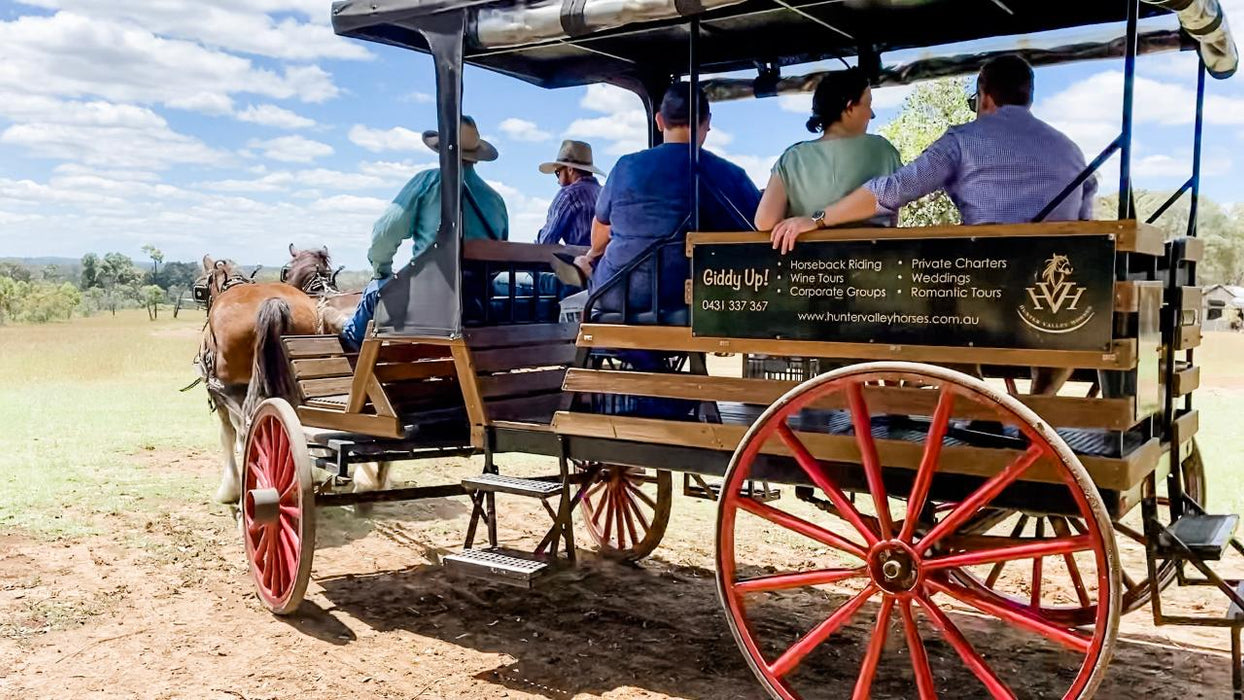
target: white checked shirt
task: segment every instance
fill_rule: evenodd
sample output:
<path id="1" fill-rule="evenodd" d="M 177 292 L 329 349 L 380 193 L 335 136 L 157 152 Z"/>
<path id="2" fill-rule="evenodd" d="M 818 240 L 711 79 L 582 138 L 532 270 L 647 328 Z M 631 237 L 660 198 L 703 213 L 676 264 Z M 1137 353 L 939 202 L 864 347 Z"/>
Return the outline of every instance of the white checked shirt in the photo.
<path id="1" fill-rule="evenodd" d="M 890 175 L 871 180 L 864 185 L 877 197 L 879 214 L 897 211 L 903 205 L 938 190 L 945 190 L 959 209 L 965 224 L 1028 223 L 1086 167 L 1082 151 L 1066 135 L 1032 115 L 1029 109 L 1017 106 L 1002 106 L 996 113 L 983 116 L 970 123 L 950 129 L 913 162 Z M 1097 183 L 1095 177 L 1091 177 L 1065 199 L 1045 219 L 1050 221 L 1091 220 Z"/>

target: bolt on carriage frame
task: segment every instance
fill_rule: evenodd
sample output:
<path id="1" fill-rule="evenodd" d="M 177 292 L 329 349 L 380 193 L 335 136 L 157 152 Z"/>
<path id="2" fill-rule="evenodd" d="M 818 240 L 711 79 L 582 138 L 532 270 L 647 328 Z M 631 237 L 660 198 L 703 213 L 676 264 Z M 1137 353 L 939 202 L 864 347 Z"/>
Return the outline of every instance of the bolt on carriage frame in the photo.
<path id="1" fill-rule="evenodd" d="M 1027 3 L 864 3 L 704 0 L 645 3 L 503 3 L 450 0 L 350 0 L 333 5 L 337 33 L 428 52 L 434 57 L 442 150 L 442 223 L 437 242 L 385 287 L 374 323 L 359 353 L 346 353 L 336 336 L 284 337 L 283 349 L 299 384 L 299 402 L 269 399 L 253 415 L 244 454 L 243 522 L 247 556 L 260 597 L 275 614 L 295 611 L 310 579 L 317 506 L 467 495 L 473 506 L 464 549 L 442 563 L 474 576 L 524 587 L 576 557 L 573 510 L 602 553 L 635 561 L 653 552 L 666 530 L 673 496 L 672 471 L 685 473 L 684 493 L 717 501 L 716 577 L 727 622 L 762 687 L 775 698 L 806 698 L 822 684 L 799 682 L 823 643 L 870 616 L 852 696 L 869 697 L 885 650 L 901 643 L 916 696 L 1014 696 L 1017 688 L 949 610 L 969 611 L 1062 651 L 1066 698 L 1090 697 L 1102 679 L 1122 614 L 1150 604 L 1156 623 L 1230 627 L 1237 698 L 1241 692 L 1239 637 L 1244 621 L 1244 593 L 1208 565 L 1234 547 L 1237 517 L 1207 514 L 1192 395 L 1199 383 L 1200 297 L 1195 268 L 1205 246 L 1195 236 L 1206 74 L 1226 78 L 1236 69 L 1235 49 L 1215 0 L 1121 0 Z M 1036 65 L 1123 55 L 1125 75 L 1121 133 L 1031 224 L 917 229 L 844 229 L 811 234 L 791 258 L 778 258 L 758 232 L 670 234 L 592 293 L 579 324 L 558 318 L 558 301 L 567 293 L 550 275 L 552 253 L 580 251 L 560 246 L 461 240 L 461 161 L 457 152 L 464 63 L 481 66 L 548 88 L 604 82 L 634 90 L 651 116 L 655 98 L 677 77 L 758 67 L 757 79 L 704 81 L 713 99 L 812 89 L 816 76 L 781 77 L 782 66 L 853 55 L 878 85 L 972 72 L 988 53 L 882 68 L 884 50 L 1123 21 L 1122 39 L 1021 52 Z M 1137 54 L 1179 48 L 1199 50 L 1193 175 L 1148 222 L 1137 222 L 1131 195 L 1132 112 Z M 481 453 L 485 469 L 459 483 L 358 493 L 332 492 L 357 463 Z M 1117 151 L 1121 156 L 1119 221 L 1045 222 L 1041 220 Z M 804 382 L 709 375 L 706 355 L 723 352 L 833 359 L 844 366 Z M 755 618 L 775 591 L 829 589 L 823 621 L 791 641 L 775 643 Z M 553 522 L 532 554 L 502 548 L 498 536 L 497 494 L 539 499 Z M 818 565 L 792 572 L 751 562 L 746 523 L 806 538 L 817 545 Z M 1217 587 L 1232 605 L 1225 618 L 1164 613 L 1161 592 L 1173 583 Z M 1065 369 L 1090 390 L 1083 396 L 1019 395 L 1016 379 L 1034 367 Z M 662 256 L 685 257 L 691 272 L 685 307 L 660 307 Z M 502 475 L 494 457 L 511 451 L 556 457 L 559 473 L 539 479 Z M 933 670 L 922 619 L 979 687 L 969 690 Z M 1192 199 L 1187 234 L 1168 240 L 1152 223 L 1185 193 Z M 917 287 L 915 270 L 962 272 L 967 281 Z M 1140 32 L 1142 20 L 1177 10 L 1180 30 Z M 808 514 L 773 505 L 781 496 L 785 484 Z M 637 284 L 651 284 L 648 305 L 630 301 Z M 948 368 L 976 365 L 979 378 Z M 636 351 L 660 361 L 639 367 Z M 475 547 L 480 523 L 489 544 Z M 693 197 L 720 196 L 697 185 Z"/>

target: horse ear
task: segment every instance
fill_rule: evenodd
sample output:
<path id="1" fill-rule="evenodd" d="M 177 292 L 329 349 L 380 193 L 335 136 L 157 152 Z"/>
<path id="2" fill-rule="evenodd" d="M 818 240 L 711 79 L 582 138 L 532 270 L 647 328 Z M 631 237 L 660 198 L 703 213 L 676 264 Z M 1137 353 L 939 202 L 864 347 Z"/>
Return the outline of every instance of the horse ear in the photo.
<path id="1" fill-rule="evenodd" d="M 205 272 L 210 272 L 214 266 L 214 262 L 210 255 L 205 255 L 202 259 L 202 265 Z"/>
<path id="2" fill-rule="evenodd" d="M 298 249 L 294 245 L 292 242 L 289 245 L 289 252 L 291 257 L 297 257 L 299 253 Z"/>

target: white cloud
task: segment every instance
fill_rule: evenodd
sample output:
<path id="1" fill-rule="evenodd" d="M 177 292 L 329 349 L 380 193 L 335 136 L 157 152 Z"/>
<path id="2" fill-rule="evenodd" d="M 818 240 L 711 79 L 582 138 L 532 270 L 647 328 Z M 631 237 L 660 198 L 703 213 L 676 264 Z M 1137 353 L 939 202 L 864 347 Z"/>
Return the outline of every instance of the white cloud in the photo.
<path id="1" fill-rule="evenodd" d="M 811 114 L 812 93 L 800 93 L 798 94 L 785 94 L 778 96 L 778 103 L 781 110 L 783 111 L 801 114 Z"/>
<path id="2" fill-rule="evenodd" d="M 1192 174 L 1191 158 L 1175 157 L 1163 154 L 1154 154 L 1138 159 L 1133 167 L 1134 175 L 1140 177 L 1171 177 L 1186 178 Z M 1224 156 L 1210 156 L 1203 159 L 1201 172 L 1203 176 L 1222 176 L 1231 171 L 1232 161 Z"/>
<path id="3" fill-rule="evenodd" d="M 547 141 L 552 135 L 540 129 L 536 123 L 527 120 L 511 117 L 502 121 L 499 126 L 500 131 L 514 141 L 536 142 Z"/>
<path id="4" fill-rule="evenodd" d="M 723 151 L 728 145 L 734 141 L 733 134 L 710 124 L 710 128 L 705 141 L 705 148 L 717 152 Z"/>
<path id="5" fill-rule="evenodd" d="M 915 89 L 916 85 L 910 83 L 909 85 L 895 86 L 879 88 L 873 90 L 873 109 L 887 109 L 900 107 Z"/>
<path id="6" fill-rule="evenodd" d="M 399 162 L 391 161 L 366 161 L 359 164 L 358 169 L 360 173 L 378 178 L 386 182 L 386 184 L 404 183 L 420 171 L 439 166 L 437 162 L 431 161 L 424 162 L 406 161 Z"/>
<path id="7" fill-rule="evenodd" d="M 297 99 L 307 102 L 323 102 L 340 93 L 329 74 L 316 65 L 287 66 L 280 71 L 257 67 L 248 59 L 208 48 L 190 41 L 161 38 L 139 27 L 63 12 L 50 17 L 27 16 L 0 23 L 0 45 L 5 46 L 5 58 L 0 67 L 0 90 L 75 98 L 93 96 L 116 102 L 158 104 L 222 114 L 231 106 L 231 94 L 248 93 L 279 99 Z"/>
<path id="8" fill-rule="evenodd" d="M 284 162 L 309 162 L 317 158 L 334 154 L 334 149 L 327 144 L 295 135 L 266 140 L 253 140 L 246 144 L 248 148 L 262 150 L 265 157 Z"/>
<path id="9" fill-rule="evenodd" d="M 506 203 L 510 229 L 509 240 L 523 242 L 533 242 L 546 221 L 551 199 L 527 195 L 517 188 L 500 181 L 488 180 L 487 183 L 503 197 Z"/>
<path id="10" fill-rule="evenodd" d="M 425 92 L 417 91 L 406 96 L 404 100 L 421 104 L 427 104 L 432 103 L 435 99 L 433 95 Z"/>
<path id="11" fill-rule="evenodd" d="M 374 216 L 379 216 L 390 202 L 382 199 L 349 195 L 337 195 L 313 202 L 310 207 L 313 211 L 368 214 Z"/>
<path id="12" fill-rule="evenodd" d="M 621 88 L 602 84 L 589 85 L 580 103 L 580 107 L 609 115 L 605 117 L 577 119 L 571 123 L 564 133 L 565 137 L 591 141 L 595 140 L 609 142 L 604 152 L 614 155 L 626 154 L 646 148 L 648 140 L 647 116 L 637 96 Z"/>
<path id="13" fill-rule="evenodd" d="M 369 128 L 363 125 L 354 125 L 348 135 L 349 140 L 355 144 L 372 152 L 395 151 L 426 150 L 420 134 L 403 127 L 396 127 L 386 130 Z"/>
<path id="14" fill-rule="evenodd" d="M 149 0 L 21 0 L 25 4 L 77 13 L 98 18 L 134 24 L 154 33 L 229 50 L 288 60 L 343 59 L 366 59 L 372 57 L 362 43 L 336 37 L 327 22 L 329 6 L 327 2 L 265 0 L 259 3 L 242 0 L 162 0 L 156 3 Z M 300 13 L 316 21 L 308 22 L 287 16 L 278 20 L 268 13 Z"/>
<path id="15" fill-rule="evenodd" d="M 308 128 L 316 125 L 315 121 L 271 104 L 263 104 L 258 106 L 252 105 L 237 113 L 236 117 L 242 121 L 284 129 L 299 129 Z"/>
<path id="16" fill-rule="evenodd" d="M 719 155 L 743 169 L 758 187 L 762 188 L 767 185 L 773 166 L 778 159 L 778 155 L 766 156 L 742 155 L 718 152 Z"/>

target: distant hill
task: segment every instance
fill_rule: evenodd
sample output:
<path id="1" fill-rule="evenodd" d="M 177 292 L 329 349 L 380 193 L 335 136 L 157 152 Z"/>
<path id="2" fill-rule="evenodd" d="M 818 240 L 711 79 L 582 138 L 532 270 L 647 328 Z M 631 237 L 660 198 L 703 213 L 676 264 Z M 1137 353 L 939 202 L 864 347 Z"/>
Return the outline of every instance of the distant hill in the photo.
<path id="1" fill-rule="evenodd" d="M 80 258 L 58 257 L 49 256 L 45 257 L 0 257 L 0 262 L 9 262 L 31 267 L 40 267 L 48 265 L 67 266 L 79 265 L 81 261 Z"/>

